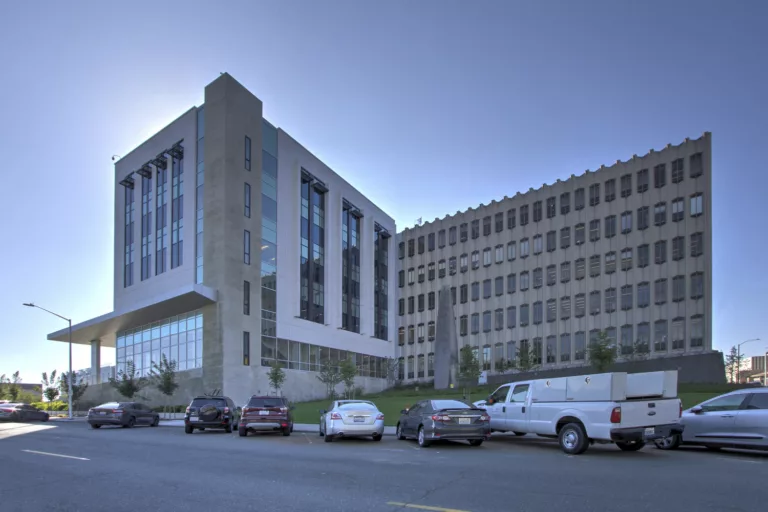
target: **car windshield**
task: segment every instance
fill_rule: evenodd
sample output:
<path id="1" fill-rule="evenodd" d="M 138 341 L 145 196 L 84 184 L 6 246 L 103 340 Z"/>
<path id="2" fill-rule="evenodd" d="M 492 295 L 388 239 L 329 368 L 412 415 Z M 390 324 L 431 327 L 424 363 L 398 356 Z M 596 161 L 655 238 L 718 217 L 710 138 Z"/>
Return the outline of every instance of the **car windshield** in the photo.
<path id="1" fill-rule="evenodd" d="M 270 398 L 256 397 L 252 397 L 248 403 L 248 407 L 257 408 L 270 408 L 281 407 L 283 404 L 281 398 Z"/>
<path id="2" fill-rule="evenodd" d="M 435 410 L 452 409 L 468 409 L 472 407 L 467 404 L 457 400 L 432 400 L 432 406 Z"/>
<path id="3" fill-rule="evenodd" d="M 110 402 L 99 405 L 95 408 L 100 409 L 114 409 L 119 408 L 123 405 L 122 404 L 115 402 Z"/>
<path id="4" fill-rule="evenodd" d="M 197 407 L 201 407 L 207 405 L 212 405 L 216 407 L 222 407 L 226 406 L 226 402 L 224 399 L 216 398 L 195 398 L 192 403 L 192 406 Z"/>
<path id="5" fill-rule="evenodd" d="M 376 407 L 372 404 L 368 402 L 351 402 L 339 404 L 338 410 L 376 410 Z"/>

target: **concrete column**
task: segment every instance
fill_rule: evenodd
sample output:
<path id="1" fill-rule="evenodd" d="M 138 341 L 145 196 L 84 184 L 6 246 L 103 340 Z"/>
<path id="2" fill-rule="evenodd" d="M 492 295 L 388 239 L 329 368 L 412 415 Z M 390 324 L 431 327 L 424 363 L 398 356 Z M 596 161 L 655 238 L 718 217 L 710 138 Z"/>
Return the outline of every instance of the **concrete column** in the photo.
<path id="1" fill-rule="evenodd" d="M 100 352 L 101 348 L 101 342 L 100 338 L 95 340 L 91 340 L 90 344 L 91 346 L 91 373 L 93 377 L 95 383 L 101 383 L 101 376 L 100 372 L 101 364 Z"/>

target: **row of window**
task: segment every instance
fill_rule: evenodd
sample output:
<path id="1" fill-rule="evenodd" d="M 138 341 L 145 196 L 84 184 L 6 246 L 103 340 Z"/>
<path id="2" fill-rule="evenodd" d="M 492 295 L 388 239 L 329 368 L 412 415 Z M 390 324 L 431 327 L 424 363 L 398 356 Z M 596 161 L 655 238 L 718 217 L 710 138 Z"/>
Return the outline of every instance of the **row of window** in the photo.
<path id="1" fill-rule="evenodd" d="M 597 341 L 602 330 L 594 329 L 588 332 L 580 331 L 573 334 L 565 333 L 535 338 L 518 342 L 497 343 L 493 346 L 474 347 L 473 351 L 482 369 L 487 370 L 506 368 L 520 357 L 527 355 L 534 365 L 579 362 L 585 362 L 588 358 L 587 333 L 591 344 Z M 668 323 L 666 319 L 653 322 L 653 334 L 651 330 L 651 323 L 645 322 L 636 325 L 626 324 L 619 327 L 619 355 L 625 357 L 640 356 L 654 352 L 681 351 L 686 349 L 685 318 L 679 317 Z M 688 347 L 694 349 L 703 347 L 704 335 L 704 318 L 701 314 L 690 317 Z M 408 378 L 423 377 L 423 368 L 424 354 L 407 356 L 408 366 Z M 427 353 L 429 376 L 433 376 L 434 352 Z M 609 339 L 616 342 L 617 328 L 609 327 L 605 331 Z M 404 378 L 404 367 L 406 356 L 399 357 L 400 379 Z M 414 360 L 418 361 L 418 366 L 414 368 Z"/>
<path id="2" fill-rule="evenodd" d="M 619 230 L 621 234 L 629 234 L 633 227 L 633 212 L 627 211 L 619 215 L 609 215 L 602 221 L 603 227 L 601 231 L 601 219 L 593 219 L 588 223 L 578 223 L 573 230 L 573 243 L 578 246 L 585 243 L 587 239 L 587 228 L 590 242 L 596 242 L 600 240 L 602 233 L 605 238 L 614 238 Z M 557 233 L 554 229 L 543 235 L 539 234 L 521 239 L 519 244 L 520 258 L 529 257 L 532 243 L 533 247 L 533 254 L 540 254 L 545 250 L 550 253 L 557 249 Z M 637 230 L 643 230 L 648 229 L 650 225 L 650 207 L 645 206 L 638 209 L 636 214 Z M 667 223 L 667 202 L 659 202 L 654 207 L 654 225 L 661 226 Z M 690 217 L 697 217 L 703 214 L 703 195 L 699 193 L 690 197 Z M 672 221 L 679 222 L 684 219 L 684 202 L 681 197 L 671 202 Z M 570 247 L 572 230 L 570 226 L 560 229 L 560 249 L 566 249 Z M 514 260 L 517 256 L 517 242 L 507 242 L 507 260 Z M 504 259 L 504 246 L 500 244 L 495 247 L 495 262 L 500 264 Z M 486 267 L 492 263 L 492 249 L 488 247 L 483 250 L 483 263 Z M 479 268 L 480 262 L 480 252 L 475 250 L 472 254 L 472 268 Z M 465 253 L 462 257 L 462 269 L 466 268 L 467 261 Z"/>
<path id="3" fill-rule="evenodd" d="M 664 305 L 670 300 L 674 302 L 683 302 L 686 297 L 686 279 L 684 275 L 677 275 L 671 279 L 661 278 L 654 281 L 654 305 Z M 698 300 L 704 296 L 704 276 L 702 272 L 697 272 L 690 275 L 690 300 Z M 469 301 L 469 293 L 471 289 L 471 301 L 480 301 L 480 282 L 473 282 L 469 288 L 465 283 L 459 287 L 459 303 L 464 304 Z M 641 308 L 650 306 L 650 282 L 637 283 L 637 307 Z M 407 297 L 407 315 L 425 311 L 425 294 Z M 620 286 L 621 294 L 621 310 L 632 310 L 632 284 Z M 616 288 L 612 287 L 605 290 L 605 312 L 611 312 L 616 310 Z M 590 292 L 590 304 L 596 301 L 595 307 L 590 308 L 591 314 L 600 314 L 599 305 L 600 290 Z M 570 298 L 562 298 L 561 319 L 570 318 Z M 436 306 L 436 292 L 428 292 L 426 296 L 426 309 L 434 310 Z M 501 296 L 504 292 L 504 279 L 498 276 L 494 281 L 495 296 Z M 483 298 L 487 299 L 492 297 L 492 282 L 489 278 L 483 282 Z M 510 274 L 507 278 L 507 293 L 514 293 L 516 289 L 515 274 Z M 576 294 L 576 316 L 583 316 L 583 311 L 579 309 L 580 297 L 582 307 L 585 293 Z M 406 299 L 402 298 L 398 301 L 399 316 L 406 315 Z M 521 283 L 521 290 L 528 290 L 528 275 L 526 271 L 525 283 Z M 453 304 L 456 305 L 456 287 L 451 288 Z M 555 304 L 555 299 L 549 299 L 548 304 Z M 548 317 L 548 321 L 554 321 L 554 317 Z M 670 285 L 672 292 L 668 292 Z"/>
<path id="4" fill-rule="evenodd" d="M 603 256 L 598 254 L 585 258 L 575 259 L 575 280 L 586 278 L 587 260 L 589 265 L 589 277 L 598 277 L 601 272 L 602 261 L 604 261 L 604 273 L 609 274 L 616 272 L 619 262 L 621 271 L 630 271 L 634 266 L 634 250 L 630 246 L 619 251 L 609 251 Z M 672 262 L 685 259 L 685 236 L 676 236 L 671 241 L 661 240 L 653 244 L 654 256 L 653 260 L 655 264 L 663 264 L 667 262 L 670 249 Z M 434 262 L 415 268 L 409 268 L 407 272 L 407 285 L 434 280 L 436 275 Z M 689 246 L 690 257 L 696 258 L 704 255 L 703 240 L 703 233 L 698 232 L 690 235 Z M 650 244 L 642 244 L 636 248 L 638 269 L 646 267 L 650 264 Z M 560 282 L 569 282 L 571 278 L 571 261 L 560 263 Z M 557 280 L 557 265 L 553 264 L 546 267 L 546 281 L 549 286 L 555 285 Z M 544 271 L 541 267 L 533 270 L 533 288 L 542 287 Z M 458 271 L 465 273 L 469 270 L 467 254 L 463 254 L 458 259 Z M 520 272 L 520 290 L 528 290 L 529 270 Z M 457 274 L 457 257 L 451 257 L 448 261 L 448 275 Z M 437 265 L 437 277 L 442 278 L 446 276 L 446 260 L 440 260 Z M 475 250 L 472 254 L 472 270 L 480 269 L 480 252 Z M 504 246 L 497 246 L 495 263 L 500 264 L 504 262 Z M 486 248 L 483 252 L 483 266 L 491 266 L 491 248 Z M 507 261 L 514 260 L 515 242 L 510 242 L 507 246 Z M 400 270 L 398 274 L 398 285 L 401 289 L 406 283 L 406 270 Z M 510 284 L 509 293 L 515 292 L 515 274 L 509 274 Z"/>

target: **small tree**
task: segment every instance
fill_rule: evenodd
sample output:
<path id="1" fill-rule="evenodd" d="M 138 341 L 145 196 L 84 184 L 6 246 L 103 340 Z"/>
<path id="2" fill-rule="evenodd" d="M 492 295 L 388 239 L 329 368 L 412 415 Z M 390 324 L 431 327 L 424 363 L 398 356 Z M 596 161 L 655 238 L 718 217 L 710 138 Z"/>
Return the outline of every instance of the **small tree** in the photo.
<path id="1" fill-rule="evenodd" d="M 21 391 L 20 385 L 22 380 L 20 377 L 20 371 L 14 372 L 9 379 L 3 375 L 2 377 L 4 381 L 3 384 L 3 396 L 12 402 L 17 402 Z"/>
<path id="2" fill-rule="evenodd" d="M 326 392 L 329 399 L 333 400 L 335 396 L 335 388 L 342 380 L 339 372 L 336 367 L 331 365 L 329 361 L 325 361 L 322 365 L 318 376 L 316 378 L 326 385 Z"/>
<path id="3" fill-rule="evenodd" d="M 132 360 L 126 362 L 125 369 L 121 369 L 117 374 L 116 378 L 109 377 L 110 385 L 121 395 L 130 400 L 140 391 L 150 383 L 145 377 L 142 377 L 136 369 L 135 364 Z"/>
<path id="4" fill-rule="evenodd" d="M 395 358 L 390 357 L 385 360 L 385 374 L 387 381 L 388 388 L 395 385 L 399 379 L 399 361 Z"/>
<path id="5" fill-rule="evenodd" d="M 739 368 L 741 367 L 744 360 L 744 355 L 740 354 L 736 346 L 733 346 L 725 356 L 725 367 L 727 380 L 732 383 L 736 382 L 739 376 Z"/>
<path id="6" fill-rule="evenodd" d="M 57 378 L 57 371 L 53 370 L 50 374 L 50 376 L 45 372 L 42 373 L 43 396 L 45 397 L 49 405 L 47 406 L 50 412 L 50 403 L 56 400 L 60 395 L 60 384 Z"/>
<path id="7" fill-rule="evenodd" d="M 340 364 L 339 371 L 340 380 L 345 384 L 345 395 L 347 399 L 354 399 L 355 389 L 355 378 L 357 374 L 357 367 L 350 357 Z"/>
<path id="8" fill-rule="evenodd" d="M 616 360 L 616 348 L 614 343 L 608 336 L 607 332 L 604 330 L 598 333 L 596 341 L 590 344 L 589 349 L 589 360 L 596 371 L 601 373 L 607 370 Z"/>
<path id="9" fill-rule="evenodd" d="M 283 367 L 281 363 L 277 361 L 272 361 L 270 365 L 271 367 L 268 373 L 268 378 L 270 385 L 275 391 L 277 395 L 281 395 L 280 391 L 282 387 L 286 377 Z"/>
<path id="10" fill-rule="evenodd" d="M 478 379 L 481 374 L 481 371 L 478 359 L 473 349 L 470 345 L 465 345 L 460 349 L 459 358 L 459 365 L 458 378 L 463 388 L 463 394 L 465 398 L 469 399 L 468 390 L 469 386 L 476 386 L 478 383 Z"/>
<path id="11" fill-rule="evenodd" d="M 153 362 L 150 374 L 150 378 L 155 387 L 166 397 L 164 408 L 164 412 L 168 413 L 167 408 L 170 398 L 179 386 L 176 380 L 177 361 L 173 360 L 169 361 L 164 353 L 162 354 L 160 362 Z"/>
<path id="12" fill-rule="evenodd" d="M 527 372 L 533 369 L 536 365 L 535 355 L 528 343 L 522 343 L 518 349 L 516 361 L 514 364 L 517 369 L 521 372 Z"/>
<path id="13" fill-rule="evenodd" d="M 85 378 L 73 371 L 71 375 L 67 372 L 62 373 L 59 380 L 61 395 L 65 395 L 69 393 L 68 386 L 70 375 L 72 379 L 72 398 L 73 408 L 75 408 L 85 393 L 88 388 L 88 384 Z"/>

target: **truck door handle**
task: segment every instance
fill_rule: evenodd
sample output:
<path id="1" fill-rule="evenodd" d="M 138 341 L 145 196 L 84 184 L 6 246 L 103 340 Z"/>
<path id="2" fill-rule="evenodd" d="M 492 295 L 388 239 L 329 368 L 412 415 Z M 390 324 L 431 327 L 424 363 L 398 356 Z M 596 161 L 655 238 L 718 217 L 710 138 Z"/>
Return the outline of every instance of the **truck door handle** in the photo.
<path id="1" fill-rule="evenodd" d="M 502 412 L 506 413 L 504 412 L 506 412 L 506 408 L 504 405 L 503 408 Z"/>
<path id="2" fill-rule="evenodd" d="M 525 406 L 522 406 L 522 413 L 525 413 L 526 411 L 526 410 Z"/>

